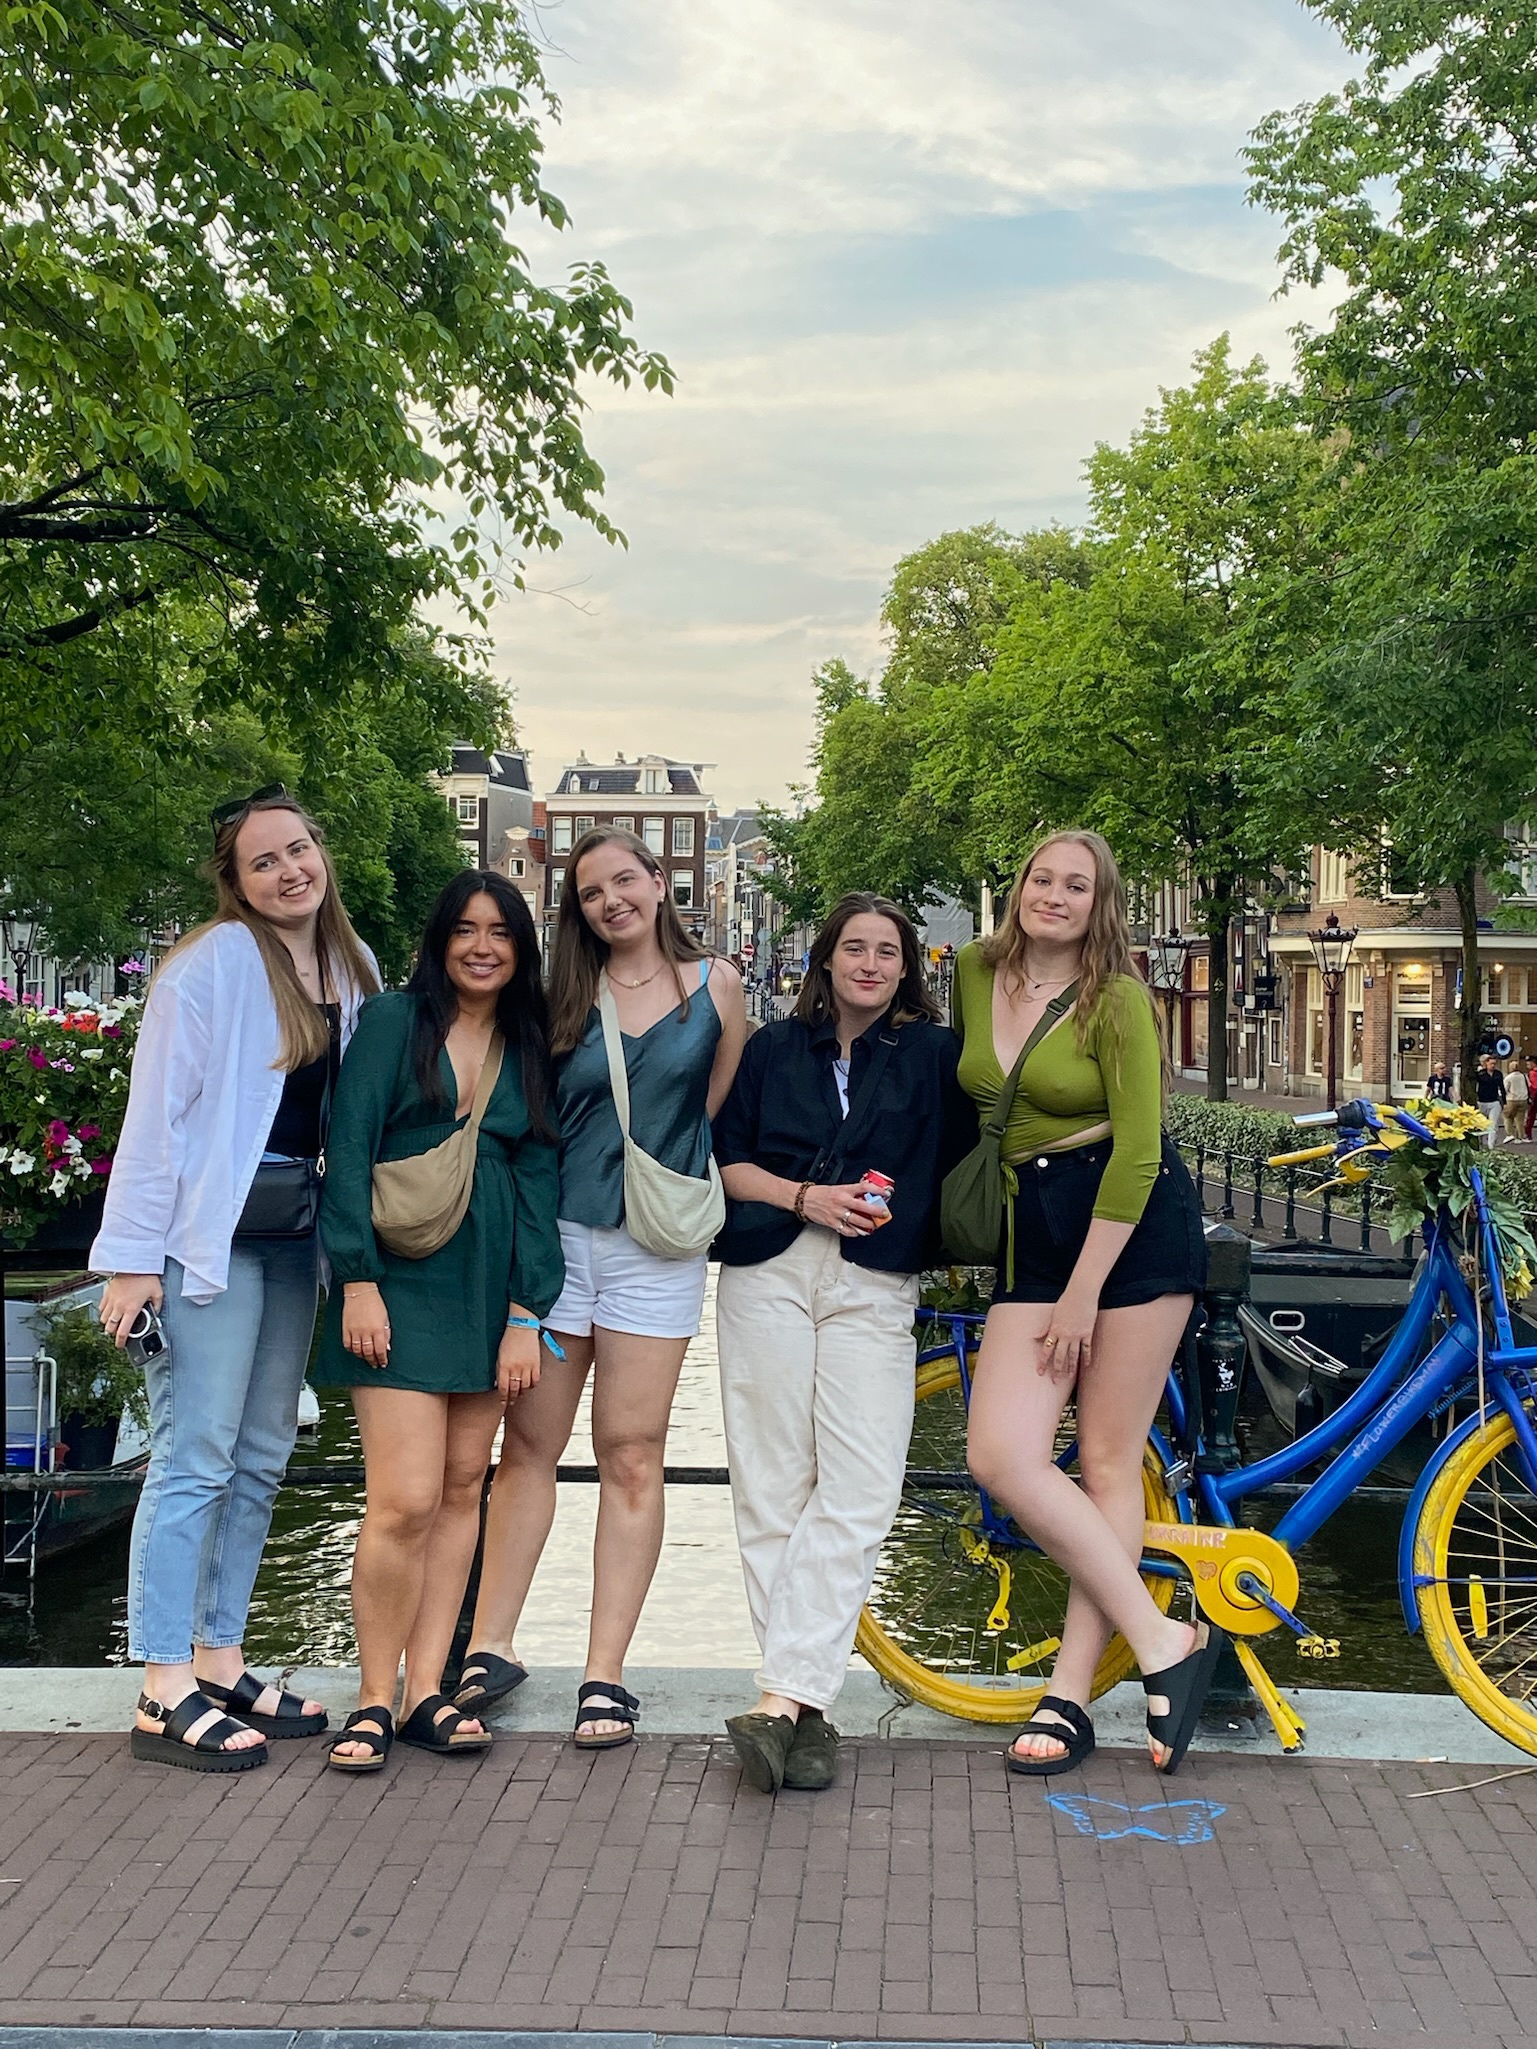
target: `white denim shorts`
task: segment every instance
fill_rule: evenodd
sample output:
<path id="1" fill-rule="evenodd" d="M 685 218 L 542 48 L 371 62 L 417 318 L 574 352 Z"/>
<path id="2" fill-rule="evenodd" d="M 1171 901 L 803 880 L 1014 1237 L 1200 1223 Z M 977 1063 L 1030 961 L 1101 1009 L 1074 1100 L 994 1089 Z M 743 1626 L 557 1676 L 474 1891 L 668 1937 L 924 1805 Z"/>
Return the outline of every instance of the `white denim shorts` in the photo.
<path id="1" fill-rule="evenodd" d="M 601 1228 L 560 1220 L 558 1225 L 567 1274 L 562 1293 L 544 1321 L 551 1331 L 586 1337 L 596 1324 L 611 1331 L 660 1338 L 689 1338 L 698 1334 L 708 1266 L 704 1255 L 683 1259 L 664 1258 L 638 1245 L 625 1228 Z"/>

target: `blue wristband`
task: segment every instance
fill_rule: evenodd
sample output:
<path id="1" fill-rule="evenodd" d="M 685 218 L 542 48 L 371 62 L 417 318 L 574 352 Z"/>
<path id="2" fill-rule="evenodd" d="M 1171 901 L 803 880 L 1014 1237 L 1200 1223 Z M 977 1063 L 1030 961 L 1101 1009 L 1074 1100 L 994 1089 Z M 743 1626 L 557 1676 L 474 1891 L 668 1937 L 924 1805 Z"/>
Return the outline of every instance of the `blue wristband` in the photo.
<path id="1" fill-rule="evenodd" d="M 509 1315 L 506 1321 L 506 1328 L 529 1328 L 537 1331 L 543 1343 L 557 1359 L 564 1360 L 566 1356 L 563 1349 L 541 1323 L 539 1319 L 534 1317 Z"/>

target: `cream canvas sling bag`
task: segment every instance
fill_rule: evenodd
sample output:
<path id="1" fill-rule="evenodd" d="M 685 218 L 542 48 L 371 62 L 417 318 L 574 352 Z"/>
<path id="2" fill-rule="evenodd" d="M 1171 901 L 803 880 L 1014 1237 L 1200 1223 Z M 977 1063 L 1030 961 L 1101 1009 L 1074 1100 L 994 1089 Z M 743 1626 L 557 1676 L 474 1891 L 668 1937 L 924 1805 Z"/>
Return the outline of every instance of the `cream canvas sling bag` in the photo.
<path id="1" fill-rule="evenodd" d="M 725 1222 L 725 1195 L 713 1155 L 705 1177 L 697 1178 L 672 1171 L 645 1151 L 631 1136 L 628 1079 L 618 1014 L 606 973 L 598 981 L 599 1008 L 614 1103 L 624 1143 L 623 1186 L 625 1228 L 639 1245 L 663 1258 L 688 1259 L 705 1252 Z"/>
<path id="2" fill-rule="evenodd" d="M 480 1127 L 500 1073 L 505 1046 L 501 1033 L 493 1031 L 466 1123 L 428 1152 L 412 1157 L 373 1165 L 371 1216 L 376 1237 L 391 1251 L 404 1258 L 423 1259 L 441 1248 L 453 1237 L 465 1217 L 473 1190 Z"/>

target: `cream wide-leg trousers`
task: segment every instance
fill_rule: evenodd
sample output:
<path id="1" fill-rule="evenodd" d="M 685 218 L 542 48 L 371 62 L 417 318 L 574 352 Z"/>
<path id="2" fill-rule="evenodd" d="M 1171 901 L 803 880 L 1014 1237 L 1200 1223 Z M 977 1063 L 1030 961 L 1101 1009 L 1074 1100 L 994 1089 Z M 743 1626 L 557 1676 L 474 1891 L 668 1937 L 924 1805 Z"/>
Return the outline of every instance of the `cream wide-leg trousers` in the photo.
<path id="1" fill-rule="evenodd" d="M 874 1272 L 842 1258 L 839 1237 L 809 1223 L 788 1250 L 760 1264 L 719 1270 L 717 1325 L 724 1416 L 736 1525 L 750 1610 L 763 1658 L 755 1680 L 761 1689 L 825 1711 L 837 1697 L 847 1668 L 859 1614 L 898 1506 L 914 1411 L 917 1276 Z"/>

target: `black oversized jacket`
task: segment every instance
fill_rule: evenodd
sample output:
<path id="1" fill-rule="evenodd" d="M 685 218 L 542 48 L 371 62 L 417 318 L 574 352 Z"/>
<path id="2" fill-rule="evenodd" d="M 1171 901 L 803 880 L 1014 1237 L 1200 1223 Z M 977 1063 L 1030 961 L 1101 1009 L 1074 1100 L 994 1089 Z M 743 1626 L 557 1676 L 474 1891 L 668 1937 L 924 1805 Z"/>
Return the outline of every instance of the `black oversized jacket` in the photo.
<path id="1" fill-rule="evenodd" d="M 763 1027 L 748 1039 L 733 1087 L 713 1126 L 714 1157 L 721 1168 L 747 1162 L 793 1182 L 848 1183 L 875 1169 L 896 1182 L 891 1221 L 876 1232 L 843 1240 L 842 1257 L 877 1271 L 910 1273 L 939 1259 L 938 1217 L 941 1179 L 978 1140 L 977 1111 L 956 1080 L 960 1043 L 948 1027 L 922 1019 L 892 1027 L 888 1013 L 853 1042 L 848 1087 L 850 1116 L 842 1115 L 833 1067 L 839 1040 L 831 1018 L 810 1027 L 793 1016 Z M 756 1264 L 786 1250 L 804 1227 L 792 1213 L 769 1204 L 733 1202 L 711 1255 L 730 1265 Z M 878 1061 L 873 1094 L 864 1084 Z"/>

